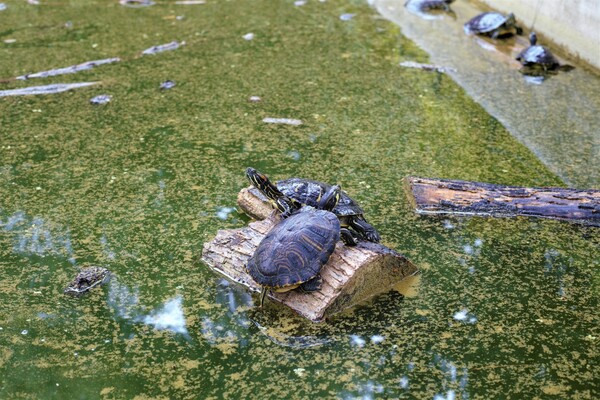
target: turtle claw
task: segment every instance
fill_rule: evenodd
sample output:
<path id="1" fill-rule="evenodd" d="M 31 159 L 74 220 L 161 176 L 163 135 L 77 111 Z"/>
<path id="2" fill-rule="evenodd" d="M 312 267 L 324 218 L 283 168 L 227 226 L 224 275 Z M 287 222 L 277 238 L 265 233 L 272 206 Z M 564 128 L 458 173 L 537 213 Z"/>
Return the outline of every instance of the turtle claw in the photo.
<path id="1" fill-rule="evenodd" d="M 363 218 L 356 217 L 350 221 L 350 227 L 358 232 L 359 235 L 366 240 L 372 242 L 379 243 L 381 238 L 379 234 L 376 229 Z"/>
<path id="2" fill-rule="evenodd" d="M 381 238 L 380 237 L 379 233 L 377 231 L 373 230 L 374 231 L 367 232 L 366 231 L 364 235 L 366 240 L 371 242 L 378 243 L 379 243 Z"/>
<path id="3" fill-rule="evenodd" d="M 341 228 L 340 231 L 340 238 L 345 245 L 348 246 L 355 246 L 358 244 L 359 240 L 357 236 L 350 230 L 346 228 Z"/>

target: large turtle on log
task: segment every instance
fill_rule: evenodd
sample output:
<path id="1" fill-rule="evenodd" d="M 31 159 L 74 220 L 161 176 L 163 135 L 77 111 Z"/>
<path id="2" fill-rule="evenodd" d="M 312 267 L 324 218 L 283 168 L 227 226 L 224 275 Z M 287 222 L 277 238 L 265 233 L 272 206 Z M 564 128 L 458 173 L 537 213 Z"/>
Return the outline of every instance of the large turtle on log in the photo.
<path id="1" fill-rule="evenodd" d="M 325 193 L 331 190 L 332 186 L 323 182 L 295 177 L 279 181 L 273 184 L 267 176 L 250 167 L 246 171 L 246 175 L 251 183 L 268 198 L 281 213 L 284 218 L 290 215 L 295 211 L 306 205 L 318 208 L 318 203 Z M 340 219 L 341 227 L 349 230 L 356 240 L 361 239 L 377 243 L 380 241 L 380 235 L 374 227 L 365 220 L 364 212 L 357 202 L 341 190 L 339 201 L 332 211 Z"/>
<path id="2" fill-rule="evenodd" d="M 339 219 L 332 211 L 340 199 L 340 188 L 336 185 L 323 195 L 317 205 L 318 209 L 308 206 L 300 208 L 269 231 L 247 263 L 247 270 L 251 277 L 262 287 L 260 304 L 262 308 L 266 292 L 271 289 L 281 293 L 300 287 L 303 291 L 310 292 L 320 290 L 321 282 L 319 274 L 322 266 L 327 263 L 340 237 L 341 228 Z M 289 200 L 283 196 L 279 201 L 284 202 Z"/>

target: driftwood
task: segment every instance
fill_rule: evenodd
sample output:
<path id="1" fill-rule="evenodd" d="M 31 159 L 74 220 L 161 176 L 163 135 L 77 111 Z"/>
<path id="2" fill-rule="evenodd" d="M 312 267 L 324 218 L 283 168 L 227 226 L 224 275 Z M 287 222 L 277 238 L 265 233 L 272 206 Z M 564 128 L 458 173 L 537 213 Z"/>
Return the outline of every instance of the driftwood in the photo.
<path id="1" fill-rule="evenodd" d="M 412 195 L 411 200 L 418 213 L 429 214 L 442 214 L 447 213 L 467 215 L 480 215 L 496 217 L 530 216 L 572 221 L 593 226 L 600 226 L 600 190 L 581 190 L 562 188 L 535 188 L 508 186 L 476 182 L 408 177 L 406 182 Z"/>
<path id="2" fill-rule="evenodd" d="M 269 293 L 269 297 L 288 306 L 301 315 L 316 322 L 363 301 L 368 298 L 389 290 L 404 278 L 417 272 L 417 268 L 401 254 L 382 245 L 368 242 L 361 242 L 355 247 L 348 247 L 339 242 L 329 261 L 321 270 L 322 288 L 317 292 L 306 293 L 296 290 L 283 293 Z M 204 244 L 202 259 L 215 271 L 255 292 L 259 292 L 260 288 L 247 273 L 245 265 L 264 236 L 280 219 L 278 213 L 274 212 L 268 201 L 255 189 L 248 188 L 241 191 L 238 197 L 238 204 L 248 215 L 260 220 L 251 223 L 245 228 L 219 231 L 215 239 Z"/>

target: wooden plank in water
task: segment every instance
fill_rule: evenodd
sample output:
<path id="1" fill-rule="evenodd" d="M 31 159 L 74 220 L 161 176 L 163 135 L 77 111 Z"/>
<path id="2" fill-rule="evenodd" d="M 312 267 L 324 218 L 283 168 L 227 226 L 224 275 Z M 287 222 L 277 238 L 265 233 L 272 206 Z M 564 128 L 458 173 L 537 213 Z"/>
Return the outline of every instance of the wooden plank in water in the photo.
<path id="1" fill-rule="evenodd" d="M 448 214 L 479 215 L 495 217 L 509 217 L 520 216 L 539 217 L 571 221 L 593 226 L 600 226 L 600 190 L 581 190 L 565 188 L 542 188 L 507 186 L 487 183 L 456 180 L 436 179 L 413 177 L 407 177 L 406 182 L 412 195 L 411 200 L 418 213 L 429 214 Z"/>

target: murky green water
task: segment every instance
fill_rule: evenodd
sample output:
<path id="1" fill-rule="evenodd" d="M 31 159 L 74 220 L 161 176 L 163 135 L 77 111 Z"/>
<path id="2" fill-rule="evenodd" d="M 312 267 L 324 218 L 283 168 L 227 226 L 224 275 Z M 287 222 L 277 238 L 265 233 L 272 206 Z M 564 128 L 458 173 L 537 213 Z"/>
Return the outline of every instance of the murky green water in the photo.
<path id="1" fill-rule="evenodd" d="M 10 1 L 1 13 L 0 76 L 5 78 L 111 57 L 121 57 L 121 62 L 72 75 L 2 84 L 1 90 L 53 83 L 101 81 L 100 85 L 54 95 L 1 98 L 0 107 L 0 398 L 317 398 L 598 398 L 598 269 L 600 265 L 600 235 L 597 230 L 552 221 L 417 217 L 409 207 L 401 180 L 406 175 L 466 179 L 518 185 L 562 185 L 561 181 L 446 76 L 398 68 L 401 60 L 428 61 L 426 55 L 362 2 L 328 1 L 305 4 L 256 0 L 212 2 L 202 5 L 159 4 L 137 9 L 120 6 L 117 2 L 55 2 L 36 6 Z M 198 260 L 203 242 L 211 239 L 218 229 L 244 226 L 248 219 L 234 210 L 237 192 L 247 184 L 242 172 L 249 164 L 277 178 L 295 175 L 339 183 L 359 200 L 389 246 L 407 254 L 423 271 L 405 297 L 393 291 L 325 324 L 313 325 L 272 302 L 261 312 L 246 292 L 221 280 Z M 109 285 L 79 300 L 61 294 L 79 267 L 89 264 L 105 265 L 116 275 Z M 186 44 L 177 50 L 141 57 L 141 50 L 176 40 Z M 302 119 L 302 126 L 263 124 L 264 117 Z M 114 96 L 108 104 L 94 107 L 88 100 L 101 93 Z M 173 89 L 160 91 L 159 84 L 169 78 L 177 83 Z M 262 103 L 248 102 L 249 96 L 261 96 Z M 339 17 L 345 13 L 356 14 L 346 22 Z M 254 32 L 253 41 L 241 37 Z"/>

